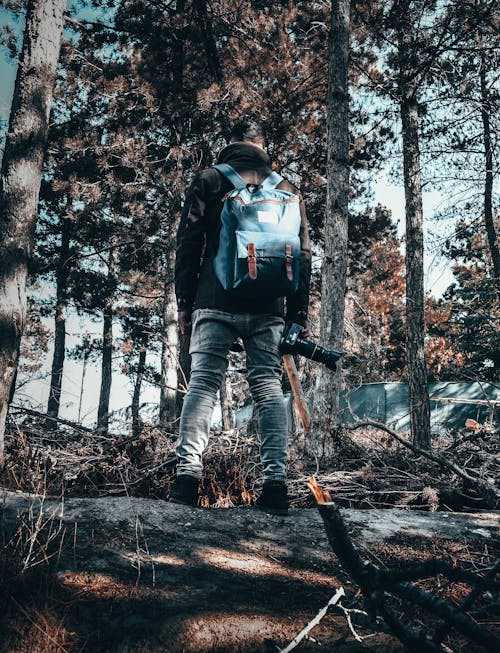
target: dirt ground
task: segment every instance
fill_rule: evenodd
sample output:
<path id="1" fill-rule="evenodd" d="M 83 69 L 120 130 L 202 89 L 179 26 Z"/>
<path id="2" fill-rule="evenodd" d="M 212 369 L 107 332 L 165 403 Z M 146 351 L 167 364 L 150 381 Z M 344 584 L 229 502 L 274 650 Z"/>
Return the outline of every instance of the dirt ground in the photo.
<path id="1" fill-rule="evenodd" d="M 38 421 L 24 419 L 23 429 L 15 428 L 8 434 L 6 459 L 0 470 L 0 532 L 0 653 L 107 653 L 269 653 L 282 651 L 341 587 L 346 591 L 341 606 L 332 607 L 293 651 L 392 653 L 406 650 L 395 638 L 373 623 L 349 627 L 344 608 L 365 609 L 363 598 L 334 555 L 307 484 L 308 475 L 315 472 L 322 487 L 331 491 L 362 557 L 383 569 L 440 558 L 481 575 L 496 562 L 500 551 L 499 514 L 476 488 L 434 461 L 412 455 L 385 434 L 357 431 L 339 439 L 336 459 L 317 474 L 316 461 L 307 461 L 300 436 L 295 439 L 290 452 L 289 487 L 292 509 L 287 518 L 269 516 L 252 507 L 261 485 L 257 439 L 246 433 L 214 434 L 205 460 L 207 471 L 200 487 L 200 508 L 194 509 L 167 503 L 174 475 L 174 435 L 150 429 L 137 438 L 71 431 L 51 435 Z M 433 444 L 436 451 L 476 477 L 498 484 L 500 432 L 445 435 Z M 471 586 L 433 575 L 418 582 L 420 587 L 455 606 L 463 602 Z M 391 611 L 414 629 L 431 636 L 440 623 L 433 615 L 391 599 Z M 490 630 L 499 629 L 500 611 L 494 593 L 482 592 L 467 614 Z M 451 630 L 444 641 L 454 653 L 484 652 Z"/>
<path id="2" fill-rule="evenodd" d="M 4 572 L 5 586 L 0 599 L 0 652 L 87 651 L 91 652 L 150 653 L 266 653 L 282 650 L 342 586 L 345 591 L 344 607 L 362 607 L 359 596 L 330 549 L 319 514 L 315 509 L 293 509 L 288 517 L 270 516 L 254 508 L 196 509 L 148 499 L 117 497 L 44 501 L 43 505 L 18 493 L 4 493 L 2 512 L 3 542 L 19 555 Z M 472 516 L 397 510 L 345 511 L 344 518 L 363 556 L 381 566 L 440 557 L 476 570 L 489 566 L 498 554 L 498 513 L 481 513 Z M 357 626 L 356 631 L 363 641 L 356 641 L 341 609 L 333 607 L 294 651 L 387 652 L 405 650 L 396 639 L 371 627 Z M 441 579 L 437 593 L 456 602 L 467 596 L 467 586 L 451 585 Z M 475 649 L 454 637 L 452 650 L 470 653 Z M 477 618 L 498 622 L 498 616 L 480 606 Z M 428 626 L 428 618 L 415 615 L 416 626 Z M 25 525 L 14 535 L 20 522 Z"/>

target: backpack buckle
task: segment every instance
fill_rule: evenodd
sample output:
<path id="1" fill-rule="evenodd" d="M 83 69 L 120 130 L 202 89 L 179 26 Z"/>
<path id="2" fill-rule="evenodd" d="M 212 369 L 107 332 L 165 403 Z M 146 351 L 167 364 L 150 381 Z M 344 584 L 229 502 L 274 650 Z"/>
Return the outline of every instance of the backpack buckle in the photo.
<path id="1" fill-rule="evenodd" d="M 293 281 L 293 266 L 292 268 L 293 261 L 292 248 L 290 244 L 285 244 L 285 258 L 284 258 L 286 269 L 287 277 L 289 281 Z"/>
<path id="2" fill-rule="evenodd" d="M 255 245 L 254 243 L 248 243 L 247 247 L 248 257 L 247 255 L 248 264 L 248 268 L 249 278 L 253 280 L 257 279 L 257 265 Z"/>
<path id="3" fill-rule="evenodd" d="M 262 184 L 256 184 L 248 183 L 246 187 L 250 194 L 252 194 L 258 191 L 262 188 Z"/>

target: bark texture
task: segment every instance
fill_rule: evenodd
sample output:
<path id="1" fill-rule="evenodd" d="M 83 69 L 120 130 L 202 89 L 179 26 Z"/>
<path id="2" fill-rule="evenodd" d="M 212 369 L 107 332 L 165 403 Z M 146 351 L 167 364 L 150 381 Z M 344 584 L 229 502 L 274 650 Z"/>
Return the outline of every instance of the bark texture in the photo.
<path id="1" fill-rule="evenodd" d="M 176 417 L 180 417 L 184 398 L 189 383 L 191 368 L 191 358 L 189 352 L 190 336 L 184 336 L 178 333 L 178 344 L 177 355 L 178 365 L 177 369 L 178 387 L 176 397 Z"/>
<path id="2" fill-rule="evenodd" d="M 47 410 L 47 415 L 52 418 L 57 418 L 59 414 L 62 383 L 63 369 L 65 357 L 66 331 L 66 316 L 68 300 L 68 280 L 69 268 L 68 268 L 70 244 L 70 220 L 65 217 L 62 223 L 61 244 L 58 267 L 56 275 L 56 303 L 55 326 L 54 351 L 52 363 L 50 389 Z"/>
<path id="3" fill-rule="evenodd" d="M 161 372 L 160 407 L 160 424 L 164 427 L 175 421 L 176 417 L 177 373 L 178 364 L 177 359 L 178 339 L 177 316 L 177 308 L 174 285 L 174 255 L 168 257 L 165 284 L 163 310 L 163 326 Z"/>
<path id="4" fill-rule="evenodd" d="M 106 433 L 109 425 L 109 414 L 112 377 L 113 332 L 113 295 L 108 298 L 103 314 L 103 344 L 101 364 L 101 384 L 98 408 L 97 427 L 101 432 Z M 115 269 L 115 264 L 116 252 L 114 248 L 111 248 L 109 256 L 108 271 L 108 276 L 111 287 Z"/>
<path id="5" fill-rule="evenodd" d="M 206 55 L 207 66 L 213 78 L 218 82 L 222 81 L 223 76 L 222 69 L 217 49 L 217 45 L 215 40 L 212 21 L 208 11 L 207 0 L 194 0 L 193 4 L 199 23 Z"/>
<path id="6" fill-rule="evenodd" d="M 485 161 L 484 213 L 484 219 L 489 247 L 493 266 L 493 273 L 496 280 L 497 289 L 500 289 L 500 254 L 497 235 L 495 227 L 493 212 L 493 147 L 492 143 L 490 119 L 491 111 L 491 104 L 486 79 L 486 63 L 483 55 L 481 62 L 480 73 L 481 103 L 481 112 L 483 128 L 483 137 Z"/>
<path id="7" fill-rule="evenodd" d="M 413 25 L 408 1 L 400 2 L 401 12 L 399 31 L 400 91 L 400 108 L 402 127 L 406 227 L 406 331 L 411 431 L 413 442 L 423 448 L 430 446 L 430 413 L 424 343 L 425 333 L 424 308 L 424 265 L 423 216 L 420 154 L 419 147 L 419 124 L 417 90 L 413 76 L 415 60 L 411 55 L 413 51 Z"/>
<path id="8" fill-rule="evenodd" d="M 322 268 L 320 329 L 320 338 L 322 346 L 342 351 L 343 337 L 347 259 L 348 215 L 349 171 L 349 108 L 348 85 L 349 25 L 350 0 L 335 0 L 332 5 L 329 51 L 329 72 L 327 106 L 328 128 L 327 195 L 324 234 L 324 255 Z M 315 396 L 316 423 L 313 429 L 311 444 L 315 454 L 328 457 L 331 441 L 329 427 L 338 420 L 339 395 L 341 374 L 339 365 L 335 374 L 323 366 L 319 366 Z"/>
<path id="9" fill-rule="evenodd" d="M 78 413 L 77 423 L 81 425 L 83 395 L 84 391 L 86 374 L 88 362 L 90 355 L 91 351 L 91 347 L 88 335 L 85 335 L 83 340 L 84 348 L 83 357 L 82 374 L 80 386 Z"/>
<path id="10" fill-rule="evenodd" d="M 144 346 L 139 353 L 139 357 L 136 377 L 134 387 L 131 410 L 132 416 L 132 434 L 136 439 L 140 436 L 142 428 L 142 421 L 140 415 L 140 397 L 142 384 L 146 363 L 146 356 L 147 352 Z"/>
<path id="11" fill-rule="evenodd" d="M 3 454 L 4 433 L 10 394 L 17 370 L 19 346 L 25 324 L 26 314 L 26 283 L 28 262 L 32 254 L 34 229 L 36 223 L 41 174 L 48 129 L 50 109 L 57 62 L 59 55 L 66 0 L 29 0 L 27 8 L 25 32 L 16 81 L 1 171 L 0 204 L 0 458 Z"/>

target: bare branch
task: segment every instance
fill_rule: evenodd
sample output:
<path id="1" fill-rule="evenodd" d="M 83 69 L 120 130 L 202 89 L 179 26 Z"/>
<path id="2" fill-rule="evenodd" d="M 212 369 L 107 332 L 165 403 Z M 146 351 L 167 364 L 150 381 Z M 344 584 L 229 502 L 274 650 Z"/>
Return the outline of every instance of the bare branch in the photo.
<path id="1" fill-rule="evenodd" d="M 443 457 L 416 446 L 400 435 L 394 430 L 382 423 L 371 420 L 363 420 L 352 425 L 346 424 L 343 426 L 348 430 L 355 430 L 366 427 L 373 427 L 384 431 L 390 435 L 401 444 L 416 453 L 452 471 L 458 476 L 475 488 L 485 499 L 489 503 L 494 507 L 500 500 L 500 493 L 493 483 L 470 475 L 468 472 Z"/>

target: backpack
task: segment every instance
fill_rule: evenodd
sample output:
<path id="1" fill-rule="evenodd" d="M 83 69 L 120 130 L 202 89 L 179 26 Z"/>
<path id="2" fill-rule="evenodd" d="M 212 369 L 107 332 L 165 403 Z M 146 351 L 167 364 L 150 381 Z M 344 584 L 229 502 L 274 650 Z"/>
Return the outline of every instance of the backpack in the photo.
<path id="1" fill-rule="evenodd" d="M 230 291 L 235 297 L 253 299 L 272 299 L 291 295 L 297 290 L 299 278 L 300 245 L 299 232 L 301 223 L 300 200 L 296 194 L 275 188 L 284 179 L 274 171 L 258 186 L 248 184 L 228 163 L 213 166 L 233 184 L 234 189 L 225 195 L 221 218 L 222 225 L 217 253 L 214 262 L 215 273 L 225 290 Z"/>

